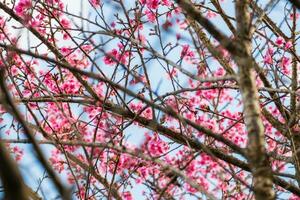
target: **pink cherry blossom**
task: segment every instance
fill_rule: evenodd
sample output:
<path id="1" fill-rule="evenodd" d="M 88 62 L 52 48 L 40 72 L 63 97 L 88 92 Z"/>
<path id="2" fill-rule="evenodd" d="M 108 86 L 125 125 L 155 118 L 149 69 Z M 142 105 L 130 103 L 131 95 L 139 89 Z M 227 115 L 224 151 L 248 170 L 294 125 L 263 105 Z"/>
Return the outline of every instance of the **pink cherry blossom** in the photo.
<path id="1" fill-rule="evenodd" d="M 285 42 L 283 38 L 282 37 L 278 37 L 275 42 L 278 46 L 282 46 Z"/>
<path id="2" fill-rule="evenodd" d="M 291 41 L 287 41 L 289 42 L 286 42 L 284 47 L 285 47 L 286 50 L 290 49 L 293 45 Z"/>

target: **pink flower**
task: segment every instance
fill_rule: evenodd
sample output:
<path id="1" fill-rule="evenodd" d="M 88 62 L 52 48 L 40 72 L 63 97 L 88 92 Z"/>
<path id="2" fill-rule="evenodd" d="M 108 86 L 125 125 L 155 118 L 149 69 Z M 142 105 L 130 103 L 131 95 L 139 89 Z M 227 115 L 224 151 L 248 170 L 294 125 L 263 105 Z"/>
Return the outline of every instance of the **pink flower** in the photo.
<path id="1" fill-rule="evenodd" d="M 181 58 L 185 58 L 185 60 L 189 60 L 195 56 L 194 52 L 190 50 L 190 49 L 189 45 L 183 45 L 182 48 L 181 54 Z"/>
<path id="2" fill-rule="evenodd" d="M 68 34 L 66 33 L 63 34 L 63 39 L 66 40 L 70 38 Z"/>
<path id="3" fill-rule="evenodd" d="M 147 0 L 147 4 L 148 8 L 153 9 L 157 9 L 159 4 L 159 0 Z"/>
<path id="4" fill-rule="evenodd" d="M 268 49 L 264 58 L 264 63 L 267 64 L 273 64 L 273 58 L 272 57 L 274 53 L 272 48 L 268 48 Z"/>
<path id="5" fill-rule="evenodd" d="M 267 53 L 271 55 L 275 54 L 274 53 L 274 52 L 273 48 L 268 48 Z"/>
<path id="6" fill-rule="evenodd" d="M 124 192 L 122 195 L 124 200 L 133 200 L 133 198 L 130 192 L 126 191 L 128 192 Z"/>
<path id="7" fill-rule="evenodd" d="M 100 0 L 90 0 L 91 5 L 94 7 L 98 7 L 100 4 Z"/>
<path id="8" fill-rule="evenodd" d="M 291 70 L 290 69 L 291 59 L 285 56 L 283 56 L 283 58 L 281 60 L 280 67 L 282 68 L 282 72 L 287 75 L 289 75 Z"/>
<path id="9" fill-rule="evenodd" d="M 284 48 L 287 50 L 291 48 L 293 44 L 291 43 L 293 42 L 290 41 L 286 42 Z"/>
<path id="10" fill-rule="evenodd" d="M 138 36 L 139 41 L 143 44 L 147 43 L 146 42 L 146 38 L 143 34 L 139 33 Z M 141 50 L 142 50 L 142 49 L 141 48 Z"/>
<path id="11" fill-rule="evenodd" d="M 271 55 L 270 54 L 266 54 L 266 56 L 264 58 L 264 63 L 267 64 L 271 64 L 269 65 L 273 64 L 273 60 Z"/>
<path id="12" fill-rule="evenodd" d="M 104 57 L 104 63 L 107 65 L 114 65 L 116 62 L 115 61 L 119 55 L 117 50 L 115 49 L 114 49 L 108 53 L 107 56 Z"/>
<path id="13" fill-rule="evenodd" d="M 29 17 L 29 15 L 28 10 L 32 7 L 32 3 L 31 0 L 20 0 L 18 4 L 16 5 L 15 10 L 17 14 L 18 15 L 23 18 L 28 19 Z"/>
<path id="14" fill-rule="evenodd" d="M 207 18 L 213 18 L 217 16 L 217 14 L 216 13 L 209 10 L 208 11 L 206 15 Z"/>
<path id="15" fill-rule="evenodd" d="M 152 136 L 148 134 L 145 135 L 145 141 L 143 145 L 142 146 L 145 150 L 145 152 L 147 152 L 152 156 L 157 156 L 162 154 L 169 150 L 169 145 L 158 136 L 156 133 Z"/>
<path id="16" fill-rule="evenodd" d="M 154 23 L 156 19 L 155 13 L 150 10 L 147 10 L 144 12 L 147 17 L 147 19 L 150 21 L 148 22 Z"/>
<path id="17" fill-rule="evenodd" d="M 107 54 L 104 58 L 104 60 L 103 58 L 105 64 L 108 65 L 113 65 L 119 62 L 120 63 L 126 65 L 127 63 L 127 58 L 129 57 L 130 53 L 131 52 L 125 51 L 121 51 L 121 53 L 119 53 L 117 49 L 114 49 L 112 50 L 108 53 Z M 121 45 L 120 47 L 119 45 L 119 49 L 122 49 Z"/>
<path id="18" fill-rule="evenodd" d="M 225 75 L 225 71 L 224 68 L 219 68 L 215 73 L 215 75 L 220 77 Z"/>
<path id="19" fill-rule="evenodd" d="M 60 22 L 63 27 L 66 28 L 70 28 L 70 23 L 67 19 L 63 18 Z"/>
<path id="20" fill-rule="evenodd" d="M 162 0 L 161 3 L 162 1 L 162 5 L 169 6 L 171 5 L 171 2 L 168 0 Z"/>
<path id="21" fill-rule="evenodd" d="M 114 22 L 113 22 L 109 25 L 113 28 L 117 27 L 116 26 L 116 23 Z"/>
<path id="22" fill-rule="evenodd" d="M 65 55 L 67 55 L 71 53 L 72 49 L 71 48 L 63 47 L 60 49 L 62 54 Z"/>
<path id="23" fill-rule="evenodd" d="M 21 147 L 15 146 L 12 148 L 12 152 L 14 153 L 16 161 L 20 161 L 23 155 L 23 150 L 21 149 L 19 148 Z"/>
<path id="24" fill-rule="evenodd" d="M 292 20 L 293 19 L 295 14 L 294 13 L 290 13 L 290 20 Z M 299 13 L 296 13 L 296 19 L 298 19 L 300 15 Z"/>
<path id="25" fill-rule="evenodd" d="M 171 72 L 167 74 L 168 76 L 166 77 L 170 80 L 175 77 L 177 76 L 178 72 L 179 71 L 175 68 L 174 68 L 170 71 Z"/>
<path id="26" fill-rule="evenodd" d="M 171 28 L 172 24 L 169 20 L 165 20 L 167 21 L 161 26 L 166 30 L 170 29 L 169 28 L 170 26 Z"/>
<path id="27" fill-rule="evenodd" d="M 282 46 L 284 43 L 285 42 L 283 38 L 282 37 L 278 37 L 275 42 L 278 46 Z"/>
<path id="28" fill-rule="evenodd" d="M 281 61 L 281 66 L 284 68 L 288 67 L 291 63 L 291 62 L 290 58 L 289 58 L 285 56 L 284 55 Z"/>
<path id="29" fill-rule="evenodd" d="M 130 82 L 129 81 L 130 85 L 134 85 L 138 83 L 142 83 L 146 84 L 147 82 L 145 75 L 138 75 L 140 76 L 133 78 Z"/>
<path id="30" fill-rule="evenodd" d="M 159 4 L 159 0 L 139 0 L 139 1 L 142 5 L 146 5 L 149 9 L 157 9 Z"/>

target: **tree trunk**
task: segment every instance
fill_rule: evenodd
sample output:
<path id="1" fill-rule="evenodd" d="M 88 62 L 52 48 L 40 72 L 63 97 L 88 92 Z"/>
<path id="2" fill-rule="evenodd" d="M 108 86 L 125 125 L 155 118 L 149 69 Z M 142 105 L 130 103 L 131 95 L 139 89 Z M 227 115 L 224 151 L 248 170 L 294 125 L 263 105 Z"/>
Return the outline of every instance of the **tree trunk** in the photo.
<path id="1" fill-rule="evenodd" d="M 236 3 L 237 34 L 238 43 L 244 50 L 241 55 L 235 56 L 235 60 L 239 66 L 238 77 L 244 108 L 244 117 L 248 135 L 247 153 L 248 159 L 253 176 L 253 185 L 255 197 L 258 200 L 268 200 L 275 199 L 275 194 L 273 190 L 273 181 L 271 171 L 271 167 L 266 152 L 264 134 L 264 128 L 261 117 L 257 88 L 256 87 L 254 70 L 253 66 L 253 62 L 251 58 L 251 51 L 252 47 L 251 43 L 250 24 L 250 14 L 248 9 L 249 1 L 239 0 Z"/>

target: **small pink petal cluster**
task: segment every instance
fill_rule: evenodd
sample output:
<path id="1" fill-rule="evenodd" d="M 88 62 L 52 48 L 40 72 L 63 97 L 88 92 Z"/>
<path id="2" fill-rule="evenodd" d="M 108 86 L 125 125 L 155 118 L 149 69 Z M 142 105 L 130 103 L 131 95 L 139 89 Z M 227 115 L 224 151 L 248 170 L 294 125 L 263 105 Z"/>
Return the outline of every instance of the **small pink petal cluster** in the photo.
<path id="1" fill-rule="evenodd" d="M 98 7 L 100 6 L 100 0 L 90 0 L 90 2 L 92 6 L 97 8 Z"/>
<path id="2" fill-rule="evenodd" d="M 142 6 L 146 8 L 144 12 L 143 12 L 146 16 L 149 22 L 154 23 L 156 19 L 156 12 L 159 8 L 160 5 L 170 7 L 172 4 L 170 0 L 160 0 L 162 1 L 156 0 L 139 0 L 139 1 Z M 171 17 L 171 12 L 169 10 L 166 16 Z M 169 23 L 165 25 L 170 25 L 170 23 Z M 175 10 L 177 9 L 176 7 Z"/>
<path id="3" fill-rule="evenodd" d="M 268 49 L 264 57 L 264 62 L 265 64 L 269 64 L 269 65 L 273 64 L 273 56 L 274 52 L 273 48 L 268 48 Z"/>
<path id="4" fill-rule="evenodd" d="M 292 46 L 292 42 L 291 41 L 287 41 L 287 42 L 283 39 L 285 38 L 279 37 L 278 37 L 275 42 L 277 46 L 282 47 L 284 47 L 285 50 L 287 50 L 291 48 Z"/>
<path id="5" fill-rule="evenodd" d="M 180 54 L 181 58 L 182 58 L 187 61 L 189 61 L 193 59 L 195 55 L 193 51 L 191 50 L 190 49 L 190 45 L 184 45 L 182 46 L 181 55 Z"/>
<path id="6" fill-rule="evenodd" d="M 280 67 L 281 67 L 284 74 L 289 75 L 291 73 L 291 69 L 290 67 L 291 63 L 291 59 L 289 57 L 283 56 L 280 63 Z"/>
<path id="7" fill-rule="evenodd" d="M 130 53 L 129 51 L 121 52 L 116 49 L 112 49 L 111 51 L 107 53 L 107 54 L 104 58 L 103 60 L 106 65 L 112 66 L 116 64 L 121 64 L 126 65 L 128 61 L 128 56 L 129 58 Z"/>
<path id="8" fill-rule="evenodd" d="M 145 140 L 143 146 L 142 144 L 142 149 L 146 152 L 147 152 L 152 156 L 158 156 L 163 154 L 169 150 L 169 145 L 159 137 L 156 133 L 152 135 L 146 133 L 145 136 Z"/>
<path id="9" fill-rule="evenodd" d="M 159 0 L 139 0 L 139 1 L 142 5 L 146 5 L 149 9 L 157 9 L 159 5 Z"/>
<path id="10" fill-rule="evenodd" d="M 212 10 L 208 10 L 206 14 L 206 17 L 210 19 L 211 19 L 217 16 L 217 14 L 216 13 L 211 11 Z"/>
<path id="11" fill-rule="evenodd" d="M 16 6 L 15 8 L 16 14 L 23 18 L 23 19 L 28 20 L 29 20 L 30 16 L 30 13 L 29 13 L 32 6 L 32 1 L 30 0 L 20 0 Z"/>

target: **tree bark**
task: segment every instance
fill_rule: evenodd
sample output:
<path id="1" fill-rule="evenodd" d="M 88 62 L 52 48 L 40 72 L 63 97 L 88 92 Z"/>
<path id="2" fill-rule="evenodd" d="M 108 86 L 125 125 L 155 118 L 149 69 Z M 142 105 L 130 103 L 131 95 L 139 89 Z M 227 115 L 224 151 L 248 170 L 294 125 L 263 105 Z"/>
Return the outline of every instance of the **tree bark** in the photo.
<path id="1" fill-rule="evenodd" d="M 251 49 L 252 51 L 250 28 L 251 30 L 251 22 L 249 10 L 248 11 L 250 1 L 238 0 L 236 3 L 237 35 L 238 42 L 244 51 L 240 56 L 235 56 L 235 61 L 237 62 L 239 69 L 238 74 L 239 78 L 239 82 L 244 108 L 244 118 L 248 135 L 247 156 L 253 176 L 253 185 L 255 197 L 258 200 L 268 200 L 275 199 L 275 194 L 273 188 L 273 180 L 271 172 L 271 168 L 266 151 L 264 133 L 264 127 L 262 122 L 257 88 L 256 85 L 253 64 L 251 57 Z"/>

